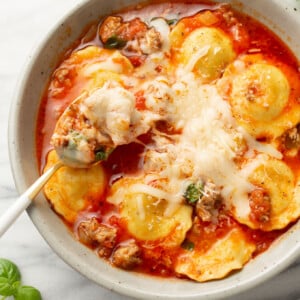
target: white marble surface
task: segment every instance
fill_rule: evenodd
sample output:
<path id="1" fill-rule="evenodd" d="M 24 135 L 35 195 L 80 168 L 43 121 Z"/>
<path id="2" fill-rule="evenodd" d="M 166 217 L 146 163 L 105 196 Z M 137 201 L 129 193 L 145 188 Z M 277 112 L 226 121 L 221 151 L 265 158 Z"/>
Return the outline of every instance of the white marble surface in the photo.
<path id="1" fill-rule="evenodd" d="M 10 103 L 13 97 L 15 87 L 25 61 L 36 44 L 49 29 L 69 9 L 75 6 L 81 0 L 28 0 L 24 1 L 16 0 L 0 0 L 0 89 L 1 93 L 0 102 L 0 214 L 18 197 L 9 164 L 9 159 L 7 145 L 7 128 Z M 87 280 L 67 265 L 52 251 L 39 234 L 26 214 L 24 213 L 0 240 L 0 257 L 4 257 L 12 260 L 19 266 L 23 276 L 23 284 L 33 285 L 41 291 L 43 299 L 52 300 L 62 299 L 67 300 L 85 300 L 107 299 L 124 300 L 129 298 L 111 292 Z M 270 281 L 242 295 L 239 295 L 233 299 L 279 299 L 300 299 L 300 264 L 295 263 L 289 269 Z M 286 1 L 287 7 L 292 4 L 287 10 L 297 6 L 300 15 L 300 3 L 296 0 Z"/>

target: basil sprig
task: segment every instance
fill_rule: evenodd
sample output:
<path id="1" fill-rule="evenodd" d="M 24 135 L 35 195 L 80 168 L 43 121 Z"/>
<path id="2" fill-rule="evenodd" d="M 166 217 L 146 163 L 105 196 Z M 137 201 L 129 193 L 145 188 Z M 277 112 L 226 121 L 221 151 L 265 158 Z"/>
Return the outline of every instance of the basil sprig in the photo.
<path id="1" fill-rule="evenodd" d="M 20 272 L 18 268 L 14 263 L 9 260 L 0 257 L 0 296 L 1 294 L 0 300 L 4 300 L 7 297 L 13 296 L 15 300 L 41 300 L 42 298 L 40 292 L 36 288 L 29 286 L 21 286 L 21 276 Z"/>

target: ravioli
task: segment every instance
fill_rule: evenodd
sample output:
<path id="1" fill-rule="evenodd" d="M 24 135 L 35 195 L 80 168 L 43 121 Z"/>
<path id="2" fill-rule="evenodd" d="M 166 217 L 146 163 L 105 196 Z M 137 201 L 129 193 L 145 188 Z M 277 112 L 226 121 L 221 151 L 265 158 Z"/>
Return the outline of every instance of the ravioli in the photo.
<path id="1" fill-rule="evenodd" d="M 289 106 L 291 89 L 290 84 L 285 74 L 280 69 L 264 59 L 262 55 L 249 55 L 241 58 L 232 63 L 225 71 L 223 79 L 218 83 L 221 94 L 228 91 L 228 99 L 231 105 L 233 113 L 238 122 L 251 134 L 256 137 L 266 137 L 272 139 L 279 137 L 284 132 L 297 124 L 300 117 L 300 105 Z"/>
<path id="2" fill-rule="evenodd" d="M 233 107 L 235 115 L 239 115 L 246 121 L 259 121 L 268 122 L 274 120 L 282 111 L 287 104 L 289 96 L 289 84 L 283 73 L 277 68 L 269 64 L 255 63 L 248 68 L 240 75 L 233 79 L 231 97 L 231 104 Z"/>
<path id="3" fill-rule="evenodd" d="M 61 167 L 52 177 L 44 187 L 44 193 L 57 213 L 61 215 L 65 220 L 71 223 L 75 221 L 78 214 L 90 205 L 92 205 L 103 195 L 106 183 L 106 176 L 101 165 L 99 164 L 88 169 L 75 169 L 65 166 Z M 47 163 L 44 170 L 45 171 L 58 162 L 58 157 L 54 150 L 48 154 Z"/>
<path id="4" fill-rule="evenodd" d="M 192 225 L 192 210 L 190 206 L 184 205 L 179 206 L 175 211 L 168 215 L 167 214 L 167 210 L 168 204 L 166 200 L 150 196 L 149 194 L 136 192 L 135 189 L 141 183 L 137 180 L 128 180 L 124 179 L 117 182 L 113 188 L 117 194 L 110 197 L 110 201 L 114 204 L 113 198 L 119 198 L 120 188 L 124 189 L 122 193 L 122 199 L 120 203 L 120 211 L 121 217 L 125 219 L 127 228 L 130 233 L 139 240 L 148 241 L 155 241 L 165 247 L 170 247 L 179 246 L 185 238 L 186 233 Z M 146 186 L 145 189 L 147 192 L 147 188 L 152 188 Z"/>
<path id="5" fill-rule="evenodd" d="M 84 53 L 79 54 L 80 59 L 81 58 L 86 56 L 90 59 L 95 59 L 100 61 L 89 63 L 82 70 L 82 75 L 89 79 L 90 82 L 87 88 L 89 91 L 93 89 L 101 87 L 107 82 L 117 82 L 123 84 L 125 75 L 130 73 L 133 69 L 133 67 L 129 60 L 118 51 L 112 50 L 105 50 L 99 51 L 100 48 L 89 47 L 86 49 L 80 51 Z"/>
<path id="6" fill-rule="evenodd" d="M 188 250 L 183 254 L 179 256 L 176 262 L 175 267 L 176 272 L 197 281 L 202 282 L 222 278 L 232 271 L 242 268 L 244 264 L 248 262 L 256 248 L 254 244 L 246 239 L 242 230 L 237 228 L 231 230 L 226 236 L 215 242 L 207 252 L 203 253 L 196 248 L 192 250 Z"/>
<path id="7" fill-rule="evenodd" d="M 269 158 L 258 165 L 249 176 L 249 181 L 254 185 L 254 189 L 262 189 L 265 194 L 266 192 L 266 199 L 260 199 L 254 203 L 253 207 L 257 212 L 258 216 L 264 217 L 263 211 L 267 204 L 269 207 L 269 211 L 265 214 L 266 219 L 261 222 L 257 222 L 258 220 L 250 213 L 246 218 L 235 216 L 240 223 L 243 223 L 254 229 L 260 229 L 266 231 L 281 229 L 297 219 L 300 215 L 299 184 L 292 171 L 284 162 L 273 158 Z M 265 201 L 270 203 L 263 202 Z"/>
<path id="8" fill-rule="evenodd" d="M 70 57 L 63 62 L 55 71 L 53 80 L 50 85 L 51 94 L 57 97 L 64 97 L 66 94 L 73 98 L 72 101 L 81 93 L 85 92 L 89 92 L 104 85 L 108 81 L 123 83 L 123 79 L 134 69 L 130 61 L 118 51 L 115 50 L 105 49 L 93 46 L 88 46 L 83 49 L 71 53 Z"/>
<path id="9" fill-rule="evenodd" d="M 81 50 L 74 52 L 69 59 L 69 63 L 75 63 L 80 66 L 80 68 L 86 76 L 90 75 L 92 77 L 93 73 L 103 70 L 110 71 L 116 73 L 130 73 L 133 69 L 132 65 L 128 58 L 121 54 L 119 51 L 115 50 L 105 49 L 93 46 L 89 46 Z"/>
<path id="10" fill-rule="evenodd" d="M 195 30 L 187 36 L 182 45 L 181 49 L 181 53 L 179 56 L 179 62 L 183 64 L 186 69 L 192 70 L 205 82 L 209 82 L 220 77 L 226 66 L 234 59 L 235 55 L 231 40 L 219 29 L 207 27 L 203 27 Z"/>

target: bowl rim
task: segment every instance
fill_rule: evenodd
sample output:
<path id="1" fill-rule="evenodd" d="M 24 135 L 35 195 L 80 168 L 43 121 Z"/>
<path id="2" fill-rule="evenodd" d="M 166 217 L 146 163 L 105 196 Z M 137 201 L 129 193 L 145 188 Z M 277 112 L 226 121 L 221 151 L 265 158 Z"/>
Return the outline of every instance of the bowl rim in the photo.
<path id="1" fill-rule="evenodd" d="M 142 299 L 177 299 L 201 299 L 201 296 L 205 299 L 220 299 L 226 296 L 233 296 L 250 289 L 274 276 L 283 270 L 298 258 L 300 254 L 300 241 L 292 247 L 271 266 L 258 274 L 256 277 L 246 280 L 238 282 L 234 288 L 230 286 L 214 293 L 210 293 L 201 295 L 177 295 L 176 297 L 172 296 L 152 294 L 141 290 L 124 285 L 102 278 L 102 283 L 96 280 L 80 264 L 74 264 L 74 261 L 64 253 L 61 252 L 58 246 L 53 244 L 53 240 L 49 239 L 40 227 L 32 212 L 30 207 L 27 211 L 30 218 L 44 239 L 49 245 L 66 263 L 89 279 L 106 288 L 125 295 Z M 16 125 L 22 113 L 20 103 L 21 103 L 28 85 L 28 79 L 36 62 L 34 58 L 38 56 L 45 46 L 50 37 L 56 34 L 60 27 L 60 24 L 66 22 L 79 10 L 83 9 L 87 4 L 97 0 L 83 0 L 75 5 L 59 19 L 49 32 L 45 34 L 43 39 L 38 42 L 31 55 L 28 56 L 20 76 L 10 107 L 9 113 L 8 136 L 9 158 L 12 172 L 15 184 L 19 193 L 23 192 L 28 185 L 24 183 L 24 173 L 20 172 L 22 163 L 20 158 L 19 143 L 20 138 L 19 127 Z M 295 225 L 296 232 L 300 227 Z M 272 2 L 280 2 L 280 0 L 275 0 Z"/>

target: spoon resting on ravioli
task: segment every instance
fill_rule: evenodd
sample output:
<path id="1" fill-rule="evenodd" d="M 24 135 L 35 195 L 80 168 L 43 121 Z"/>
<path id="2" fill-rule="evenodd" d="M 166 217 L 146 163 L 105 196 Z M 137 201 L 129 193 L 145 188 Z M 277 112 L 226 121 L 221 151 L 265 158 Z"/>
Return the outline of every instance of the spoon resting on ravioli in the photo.
<path id="1" fill-rule="evenodd" d="M 145 122 L 141 123 L 141 116 L 134 106 L 135 98 L 123 88 L 115 83 L 107 83 L 102 87 L 90 93 L 85 92 L 72 102 L 58 120 L 55 131 L 52 138 L 52 143 L 60 159 L 40 177 L 1 217 L 0 224 L 0 236 L 4 233 L 17 218 L 31 203 L 42 188 L 56 172 L 60 168 L 65 165 L 74 168 L 89 168 L 101 161 L 106 159 L 112 150 L 116 147 L 120 145 L 129 143 L 138 136 L 148 131 L 149 127 Z M 106 86 L 110 86 L 109 90 Z"/>
<path id="2" fill-rule="evenodd" d="M 51 142 L 60 158 L 66 165 L 79 168 L 86 168 L 101 160 L 105 160 L 114 148 L 124 144 L 128 144 L 133 141 L 139 136 L 147 132 L 151 126 L 144 121 L 144 117 L 139 111 L 135 109 L 135 98 L 133 94 L 129 92 L 116 82 L 107 82 L 104 86 L 89 92 L 85 92 L 79 96 L 76 100 L 71 103 L 58 120 Z"/>

